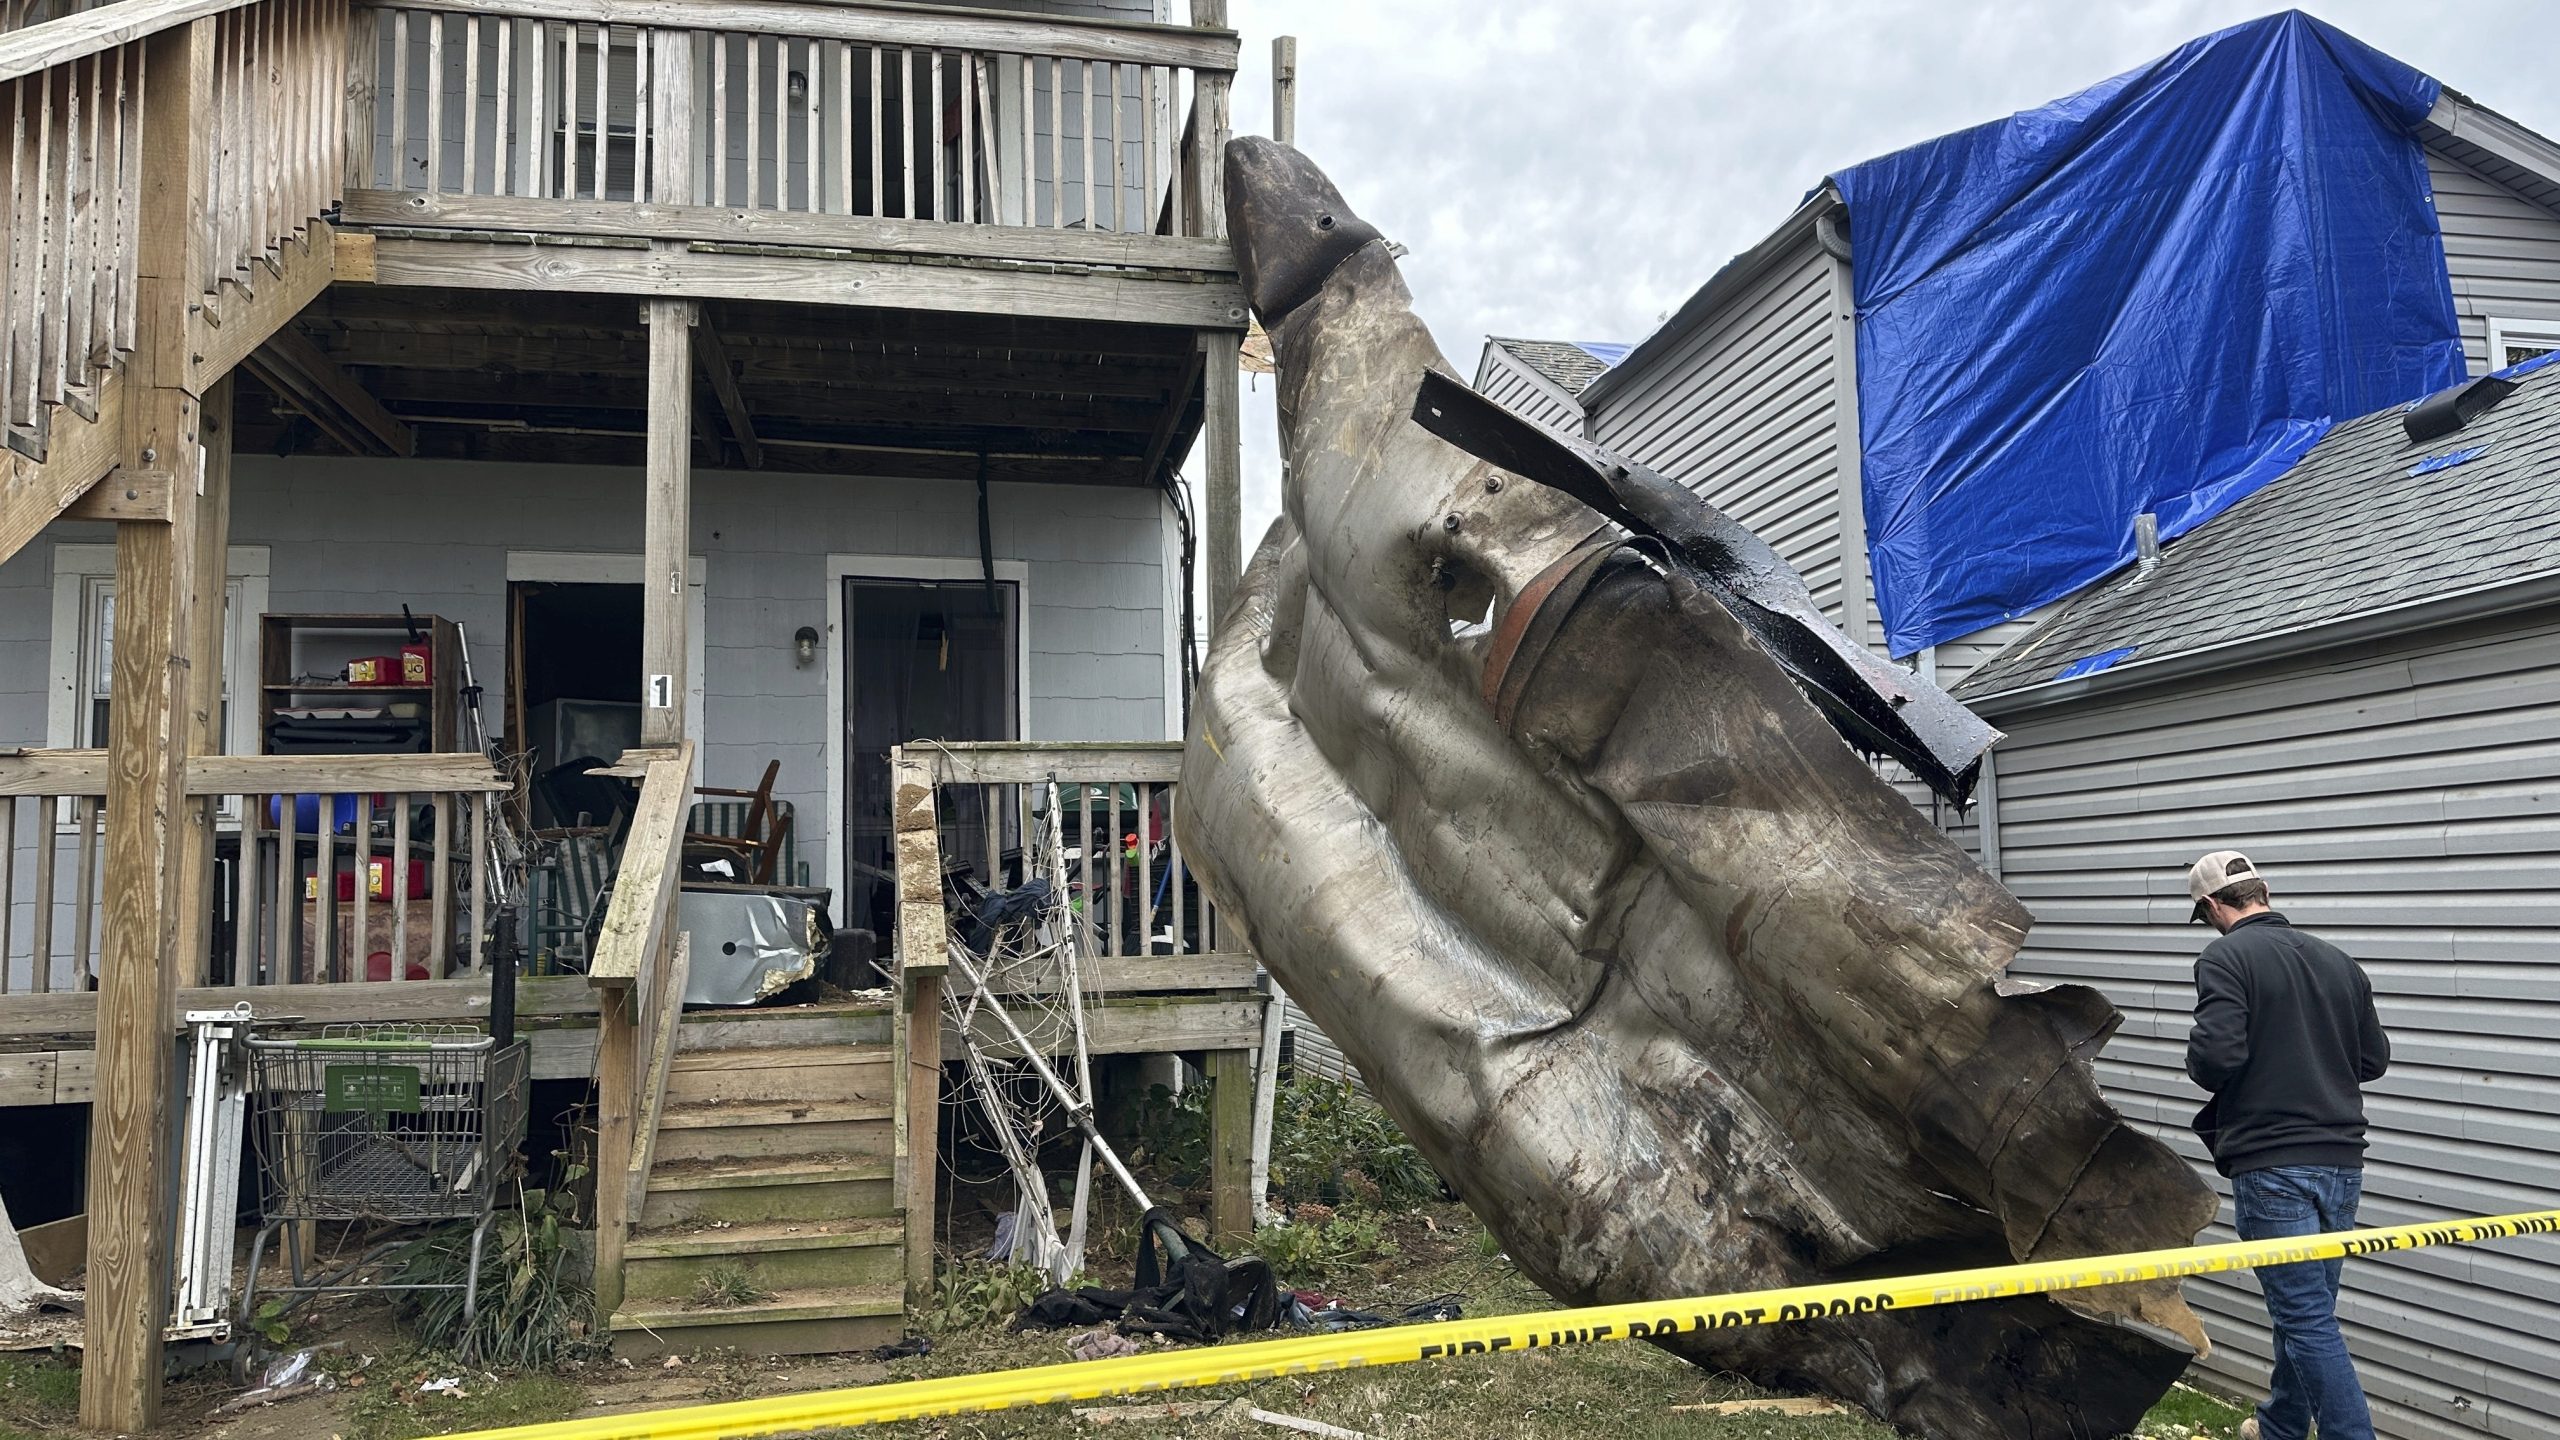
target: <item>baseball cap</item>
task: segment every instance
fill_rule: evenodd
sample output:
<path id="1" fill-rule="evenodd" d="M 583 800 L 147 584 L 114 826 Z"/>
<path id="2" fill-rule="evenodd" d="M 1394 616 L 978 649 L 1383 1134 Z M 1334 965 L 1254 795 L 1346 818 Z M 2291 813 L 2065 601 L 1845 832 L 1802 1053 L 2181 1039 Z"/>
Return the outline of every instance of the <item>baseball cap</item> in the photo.
<path id="1" fill-rule="evenodd" d="M 2207 853 L 2191 865 L 2188 871 L 2188 887 L 2194 904 L 2190 923 L 2203 923 L 2205 916 L 2204 902 L 2206 898 L 2234 883 L 2250 880 L 2264 881 L 2263 875 L 2249 858 L 2234 849 Z"/>

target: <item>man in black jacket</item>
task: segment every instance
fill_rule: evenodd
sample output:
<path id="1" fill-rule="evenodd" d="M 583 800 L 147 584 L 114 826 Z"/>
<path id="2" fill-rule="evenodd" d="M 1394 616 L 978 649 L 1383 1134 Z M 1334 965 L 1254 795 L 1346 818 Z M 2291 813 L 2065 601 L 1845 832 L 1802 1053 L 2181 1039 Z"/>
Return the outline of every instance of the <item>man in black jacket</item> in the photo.
<path id="1" fill-rule="evenodd" d="M 2237 851 L 2218 851 L 2201 857 L 2188 872 L 2194 919 L 2221 932 L 2195 964 L 2197 998 L 2186 1063 L 2192 1079 L 2213 1096 L 2195 1121 L 2221 1173 L 2231 1178 L 2239 1235 L 2252 1240 L 2353 1229 L 2361 1186 L 2366 1123 L 2359 1087 L 2386 1072 L 2390 1046 L 2376 1016 L 2369 979 L 2353 960 L 2334 946 L 2295 928 L 2269 906 L 2270 891 L 2254 863 Z M 2321 1440 L 2374 1440 L 2369 1411 L 2334 1314 L 2343 1261 L 2264 1267 L 2257 1272 L 2273 1326 L 2276 1357 L 2267 1400 L 2242 1427 L 2243 1440 L 2304 1440 L 2316 1419 Z"/>

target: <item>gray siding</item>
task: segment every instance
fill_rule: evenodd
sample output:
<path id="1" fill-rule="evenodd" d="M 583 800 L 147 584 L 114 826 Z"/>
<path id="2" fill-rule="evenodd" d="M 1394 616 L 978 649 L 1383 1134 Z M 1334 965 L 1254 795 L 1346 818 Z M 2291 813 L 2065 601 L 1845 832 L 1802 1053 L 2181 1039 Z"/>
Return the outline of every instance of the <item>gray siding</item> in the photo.
<path id="1" fill-rule="evenodd" d="M 2492 318 L 2560 322 L 2560 216 L 2431 148 L 2427 157 L 2465 351 L 2475 374 L 2486 368 L 2487 321 Z"/>
<path id="2" fill-rule="evenodd" d="M 611 468 L 238 457 L 232 542 L 268 547 L 273 612 L 396 611 L 401 603 L 463 623 L 492 728 L 503 726 L 508 551 L 638 552 L 642 543 L 640 476 Z M 705 562 L 703 783 L 752 787 L 768 759 L 781 759 L 780 790 L 798 812 L 799 851 L 819 884 L 834 883 L 828 860 L 826 664 L 797 667 L 789 643 L 799 625 L 827 626 L 829 554 L 976 558 L 976 496 L 968 484 L 697 471 L 692 537 Z M 990 488 L 994 556 L 1029 563 L 1028 738 L 1048 741 L 1168 738 L 1163 506 L 1153 490 L 1002 483 Z M 0 745 L 46 744 L 54 544 L 113 540 L 110 526 L 58 523 L 0 567 Z M 23 952 L 32 911 L 23 903 L 11 930 Z M 68 929 L 57 940 L 57 974 L 69 974 Z M 20 854 L 20 875 L 31 875 L 32 851 Z"/>
<path id="3" fill-rule="evenodd" d="M 2205 1156 L 2185 1125 L 2202 1098 L 2182 1072 L 2193 959 L 2205 936 L 2187 925 L 2182 866 L 2203 850 L 2231 845 L 2263 861 L 2287 916 L 2342 945 L 2366 966 L 2395 1046 L 2394 1069 L 2367 1091 L 2372 1133 L 2363 1221 L 2390 1224 L 2551 1206 L 2560 1184 L 2560 826 L 2560 611 L 2347 653 L 2330 660 L 2014 718 L 1998 755 L 1999 871 L 2037 917 L 2017 972 L 2102 987 L 2127 1019 L 2098 1068 L 2124 1112 L 2202 1166 Z M 2351 1262 L 2340 1311 L 2383 1430 L 2398 1437 L 2560 1437 L 2560 1243 L 2542 1239 Z M 2270 1359 L 2263 1313 L 2248 1281 L 2200 1281 L 2189 1289 L 2219 1347 L 2206 1368 L 2248 1390 L 2262 1387 Z"/>
<path id="4" fill-rule="evenodd" d="M 1591 417 L 1594 440 L 1684 482 L 1765 540 L 1801 572 L 1828 616 L 1843 620 L 1843 473 L 1837 407 L 1852 402 L 1835 356 L 1835 308 L 1848 302 L 1835 292 L 1834 265 L 1806 228 L 1801 240 L 1776 257 L 1693 330 L 1610 393 Z"/>
<path id="5" fill-rule="evenodd" d="M 1484 348 L 1475 383 L 1477 390 L 1530 421 L 1559 433 L 1579 437 L 1584 434 L 1584 417 L 1580 406 L 1561 394 L 1554 384 L 1539 376 L 1499 343 L 1488 341 Z"/>

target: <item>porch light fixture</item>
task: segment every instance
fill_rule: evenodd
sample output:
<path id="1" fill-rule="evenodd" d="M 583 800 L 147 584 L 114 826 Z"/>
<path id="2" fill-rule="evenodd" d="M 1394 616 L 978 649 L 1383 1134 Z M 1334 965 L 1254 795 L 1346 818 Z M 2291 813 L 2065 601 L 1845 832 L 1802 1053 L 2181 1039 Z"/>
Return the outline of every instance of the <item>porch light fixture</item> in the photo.
<path id="1" fill-rule="evenodd" d="M 808 98 L 808 80 L 804 73 L 798 70 L 793 70 L 787 73 L 786 89 L 789 102 L 795 106 L 805 106 Z"/>
<path id="2" fill-rule="evenodd" d="M 796 630 L 793 637 L 795 660 L 797 666 L 805 668 L 813 664 L 817 657 L 820 638 L 819 632 L 813 627 L 804 625 Z"/>

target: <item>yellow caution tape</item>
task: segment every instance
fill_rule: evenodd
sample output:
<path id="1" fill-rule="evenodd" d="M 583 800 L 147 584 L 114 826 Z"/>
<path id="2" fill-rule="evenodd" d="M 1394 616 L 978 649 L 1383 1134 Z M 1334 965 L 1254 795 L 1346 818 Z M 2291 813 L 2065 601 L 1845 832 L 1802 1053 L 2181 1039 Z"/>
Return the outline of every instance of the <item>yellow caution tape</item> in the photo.
<path id="1" fill-rule="evenodd" d="M 2535 1235 L 2560 1234 L 2560 1209 L 2477 1219 L 1934 1273 L 1893 1280 L 1816 1285 L 1656 1302 L 1609 1305 L 1142 1354 L 1138 1356 L 631 1413 L 479 1432 L 447 1440 L 700 1440 L 818 1430 L 1216 1385 L 1424 1360 L 1918 1308 Z"/>

